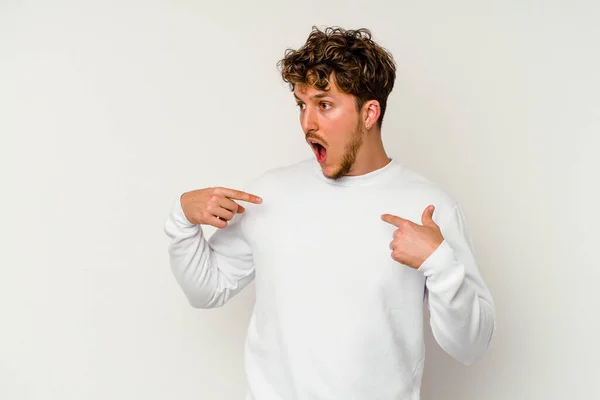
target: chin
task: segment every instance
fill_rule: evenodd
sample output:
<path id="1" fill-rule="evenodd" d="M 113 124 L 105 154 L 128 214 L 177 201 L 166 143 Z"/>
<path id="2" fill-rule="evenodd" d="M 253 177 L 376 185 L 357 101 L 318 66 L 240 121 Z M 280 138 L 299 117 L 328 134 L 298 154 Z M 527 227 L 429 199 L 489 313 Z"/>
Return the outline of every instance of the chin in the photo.
<path id="1" fill-rule="evenodd" d="M 323 175 L 324 175 L 329 178 L 336 172 L 336 170 L 333 165 L 332 165 L 328 163 L 326 164 L 322 164 L 320 165 Z"/>
<path id="2" fill-rule="evenodd" d="M 322 163 L 321 168 L 323 175 L 329 179 L 336 180 L 342 177 L 343 175 L 341 176 L 339 175 L 341 171 L 340 170 L 341 168 L 339 164 L 329 163 L 328 163 L 324 165 Z"/>

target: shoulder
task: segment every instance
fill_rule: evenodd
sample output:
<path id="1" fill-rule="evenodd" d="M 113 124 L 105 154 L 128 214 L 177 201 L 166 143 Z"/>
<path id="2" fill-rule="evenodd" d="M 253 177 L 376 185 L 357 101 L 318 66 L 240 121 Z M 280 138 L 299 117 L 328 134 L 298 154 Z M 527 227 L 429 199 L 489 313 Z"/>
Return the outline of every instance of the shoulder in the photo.
<path id="1" fill-rule="evenodd" d="M 289 164 L 270 168 L 264 171 L 263 173 L 251 180 L 250 185 L 260 185 L 276 183 L 280 181 L 288 181 L 292 178 L 299 178 L 303 176 L 309 176 L 310 172 L 313 167 L 312 162 L 311 164 L 312 159 L 308 158 Z"/>
<path id="2" fill-rule="evenodd" d="M 433 219 L 438 225 L 452 223 L 456 218 L 456 214 L 460 209 L 459 203 L 452 193 L 445 188 L 439 183 L 409 167 L 402 165 L 402 171 L 396 177 L 395 181 L 389 187 L 389 198 L 394 199 L 396 206 L 400 212 L 404 213 L 407 217 L 417 223 L 421 223 L 422 214 L 428 205 L 433 205 L 435 208 Z"/>
<path id="3" fill-rule="evenodd" d="M 440 184 L 432 180 L 411 168 L 403 166 L 399 179 L 400 187 L 403 192 L 425 199 L 438 207 L 439 206 L 450 209 L 458 205 L 458 202 L 451 192 L 446 189 Z"/>
<path id="4" fill-rule="evenodd" d="M 313 166 L 311 162 L 313 159 L 308 158 L 285 165 L 269 168 L 259 175 L 249 180 L 246 186 L 247 190 L 271 190 L 285 184 L 298 183 L 298 180 L 309 177 Z"/>

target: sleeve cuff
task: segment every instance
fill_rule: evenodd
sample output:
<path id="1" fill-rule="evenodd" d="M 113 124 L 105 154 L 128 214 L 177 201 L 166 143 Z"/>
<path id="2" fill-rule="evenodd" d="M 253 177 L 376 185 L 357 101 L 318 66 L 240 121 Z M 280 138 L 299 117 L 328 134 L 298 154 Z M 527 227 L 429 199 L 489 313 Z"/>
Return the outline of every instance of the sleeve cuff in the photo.
<path id="1" fill-rule="evenodd" d="M 172 211 L 172 217 L 177 225 L 182 228 L 188 228 L 194 226 L 190 221 L 186 218 L 181 205 L 181 196 L 184 194 L 180 194 L 173 202 L 172 207 L 171 213 Z"/>
<path id="2" fill-rule="evenodd" d="M 423 273 L 427 277 L 441 273 L 451 268 L 458 263 L 453 250 L 445 239 L 438 247 L 422 264 L 417 270 Z"/>

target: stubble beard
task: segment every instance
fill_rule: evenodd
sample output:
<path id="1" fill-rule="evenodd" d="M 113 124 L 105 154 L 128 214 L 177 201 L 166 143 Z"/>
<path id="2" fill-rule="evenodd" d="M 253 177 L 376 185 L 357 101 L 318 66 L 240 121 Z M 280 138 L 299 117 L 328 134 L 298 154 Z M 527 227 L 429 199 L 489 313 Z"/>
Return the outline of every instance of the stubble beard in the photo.
<path id="1" fill-rule="evenodd" d="M 339 179 L 348 174 L 356 161 L 357 154 L 361 147 L 363 143 L 363 137 L 362 133 L 360 129 L 360 122 L 359 122 L 350 141 L 347 144 L 338 169 L 334 174 L 327 177 L 334 180 Z"/>

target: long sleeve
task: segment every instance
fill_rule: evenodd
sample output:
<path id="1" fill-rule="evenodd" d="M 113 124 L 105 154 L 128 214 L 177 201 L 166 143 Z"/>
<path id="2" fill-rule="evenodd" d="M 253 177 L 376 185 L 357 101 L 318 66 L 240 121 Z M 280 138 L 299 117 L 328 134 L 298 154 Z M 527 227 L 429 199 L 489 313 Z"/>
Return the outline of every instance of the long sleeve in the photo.
<path id="1" fill-rule="evenodd" d="M 252 281 L 255 275 L 251 248 L 244 235 L 242 224 L 244 214 L 236 214 L 226 228 L 217 230 L 207 241 L 200 225 L 191 224 L 184 215 L 179 197 L 173 203 L 171 212 L 165 222 L 164 230 L 171 240 L 168 248 L 171 268 L 178 283 L 192 306 L 198 308 L 213 308 L 222 306 Z"/>
<path id="2" fill-rule="evenodd" d="M 453 207 L 450 215 L 444 216 L 439 225 L 445 240 L 418 269 L 426 276 L 425 299 L 430 311 L 430 323 L 434 337 L 440 346 L 450 355 L 462 363 L 469 365 L 481 358 L 489 345 L 495 329 L 495 312 L 493 299 L 479 272 L 474 255 L 471 238 L 467 229 L 464 215 L 460 206 L 457 204 Z"/>

